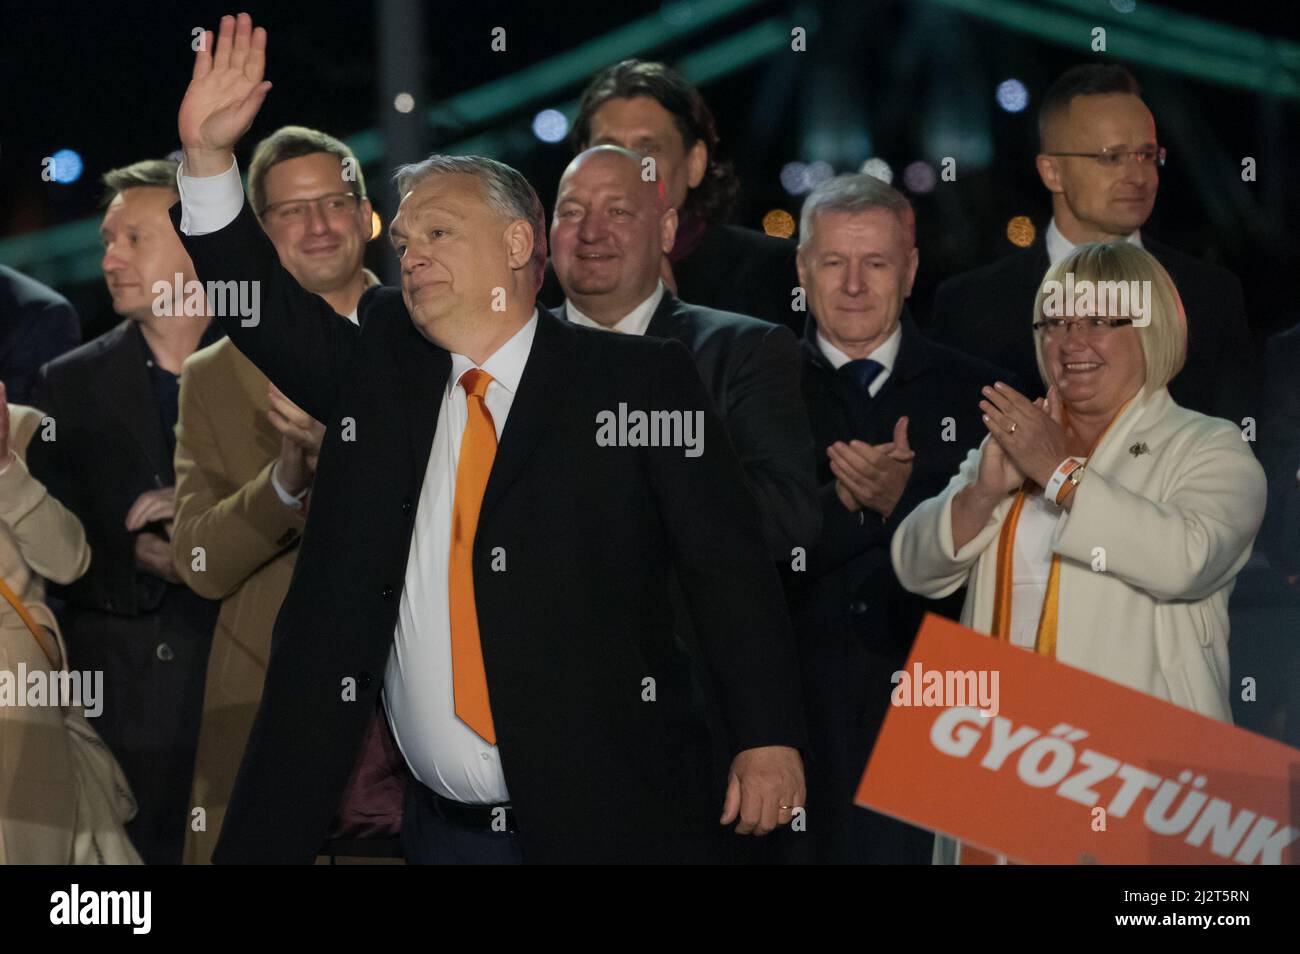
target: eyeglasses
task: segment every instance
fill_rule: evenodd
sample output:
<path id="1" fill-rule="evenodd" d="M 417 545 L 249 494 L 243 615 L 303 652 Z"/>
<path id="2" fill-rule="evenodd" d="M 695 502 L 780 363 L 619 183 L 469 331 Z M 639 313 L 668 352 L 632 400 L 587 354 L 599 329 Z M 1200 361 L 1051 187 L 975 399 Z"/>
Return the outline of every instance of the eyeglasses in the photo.
<path id="1" fill-rule="evenodd" d="M 1096 153 L 1074 152 L 1056 152 L 1046 154 L 1057 157 L 1079 157 L 1092 158 L 1103 168 L 1117 168 L 1127 163 L 1130 157 L 1141 166 L 1153 165 L 1158 168 L 1164 168 L 1167 158 L 1167 149 L 1163 147 L 1146 148 L 1137 150 L 1131 150 L 1125 147 L 1103 149 Z"/>
<path id="2" fill-rule="evenodd" d="M 306 221 L 308 206 L 314 206 L 318 214 L 334 219 L 342 218 L 354 212 L 359 206 L 360 197 L 351 191 L 324 195 L 313 199 L 300 199 L 278 202 L 264 207 L 261 214 L 263 218 L 270 217 L 282 222 Z"/>
<path id="3" fill-rule="evenodd" d="M 1051 318 L 1037 321 L 1032 326 L 1035 331 L 1043 334 L 1044 338 L 1064 336 L 1068 329 L 1074 328 L 1087 338 L 1098 338 L 1117 328 L 1132 325 L 1135 319 L 1125 318 L 1084 317 L 1075 319 Z"/>

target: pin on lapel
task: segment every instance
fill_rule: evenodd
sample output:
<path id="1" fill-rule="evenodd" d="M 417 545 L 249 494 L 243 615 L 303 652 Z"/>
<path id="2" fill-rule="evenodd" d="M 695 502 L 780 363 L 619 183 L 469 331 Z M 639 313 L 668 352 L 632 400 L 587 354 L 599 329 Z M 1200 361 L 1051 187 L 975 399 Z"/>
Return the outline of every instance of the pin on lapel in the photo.
<path id="1" fill-rule="evenodd" d="M 1141 455 L 1150 453 L 1148 446 L 1145 442 L 1139 442 L 1133 444 L 1129 449 L 1129 451 L 1135 458 Z"/>

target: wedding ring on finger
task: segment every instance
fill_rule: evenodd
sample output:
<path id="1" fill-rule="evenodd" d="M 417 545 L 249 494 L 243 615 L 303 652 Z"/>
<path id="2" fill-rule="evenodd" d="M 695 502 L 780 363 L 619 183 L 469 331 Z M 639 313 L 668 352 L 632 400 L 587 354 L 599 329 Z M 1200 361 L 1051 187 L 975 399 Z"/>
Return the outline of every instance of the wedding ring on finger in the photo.
<path id="1" fill-rule="evenodd" d="M 1016 430 L 1017 426 L 1017 422 L 1012 422 L 1008 430 L 1008 434 L 1014 434 Z"/>

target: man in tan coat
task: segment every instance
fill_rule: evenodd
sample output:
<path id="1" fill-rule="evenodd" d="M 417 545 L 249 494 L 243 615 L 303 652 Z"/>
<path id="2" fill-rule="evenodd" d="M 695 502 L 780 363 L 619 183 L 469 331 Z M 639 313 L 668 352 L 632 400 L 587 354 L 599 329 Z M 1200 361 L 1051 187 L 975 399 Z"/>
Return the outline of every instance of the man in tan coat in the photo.
<path id="1" fill-rule="evenodd" d="M 289 586 L 324 427 L 291 403 L 226 339 L 192 356 L 182 374 L 176 460 L 178 506 L 172 548 L 179 575 L 195 592 L 223 602 L 209 661 L 184 862 L 209 863 L 261 695 L 269 657 L 273 623 Z M 278 131 L 258 145 L 249 171 L 249 198 L 284 265 L 304 287 L 326 299 L 335 311 L 356 321 L 357 305 L 364 289 L 378 280 L 362 266 L 365 245 L 372 234 L 372 212 L 360 170 L 348 146 L 323 133 L 291 125 Z"/>

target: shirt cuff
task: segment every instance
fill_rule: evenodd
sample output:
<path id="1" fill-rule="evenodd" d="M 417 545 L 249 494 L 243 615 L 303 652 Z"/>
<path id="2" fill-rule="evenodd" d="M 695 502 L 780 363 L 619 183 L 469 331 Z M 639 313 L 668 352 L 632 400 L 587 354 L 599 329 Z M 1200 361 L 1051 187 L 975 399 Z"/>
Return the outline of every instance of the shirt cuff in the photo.
<path id="1" fill-rule="evenodd" d="M 307 492 L 306 488 L 297 495 L 292 495 L 282 486 L 278 479 L 278 460 L 273 466 L 270 477 L 271 483 L 275 491 L 281 502 L 288 506 L 298 508 Z"/>
<path id="2" fill-rule="evenodd" d="M 236 162 L 226 171 L 218 175 L 207 177 L 192 177 L 184 174 L 183 161 L 177 169 L 177 185 L 182 207 L 180 222 L 180 230 L 187 235 L 199 236 L 218 231 L 231 223 L 238 215 L 244 203 L 244 193 Z"/>

